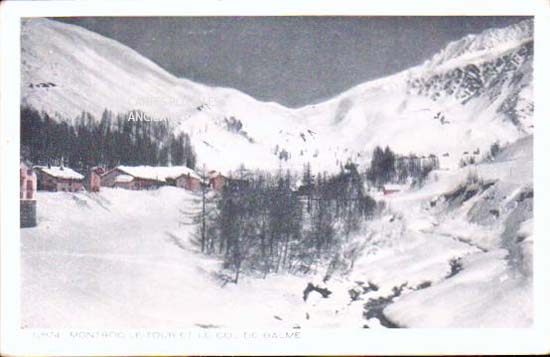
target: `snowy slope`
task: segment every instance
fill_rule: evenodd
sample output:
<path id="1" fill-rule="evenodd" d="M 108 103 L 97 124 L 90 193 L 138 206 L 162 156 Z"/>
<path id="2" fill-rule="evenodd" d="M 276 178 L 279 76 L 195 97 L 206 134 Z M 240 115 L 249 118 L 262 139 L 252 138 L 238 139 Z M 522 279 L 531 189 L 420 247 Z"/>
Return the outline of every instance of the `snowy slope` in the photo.
<path id="1" fill-rule="evenodd" d="M 350 316 L 334 314 L 335 301 L 323 304 L 312 297 L 304 304 L 302 291 L 313 276 L 276 275 L 264 280 L 243 276 L 239 284 L 225 284 L 217 277 L 223 266 L 221 260 L 201 254 L 194 235 L 195 226 L 191 224 L 193 215 L 200 211 L 200 198 L 176 187 L 163 187 L 153 191 L 137 191 L 104 188 L 98 193 L 37 192 L 39 226 L 21 230 L 22 289 L 21 296 L 21 328 L 210 328 L 215 327 L 238 328 L 290 328 L 298 326 L 322 327 L 327 326 L 360 327 L 362 322 L 361 312 Z M 347 293 L 344 289 L 338 295 L 347 300 Z M 312 316 L 306 319 L 306 311 Z"/>
<path id="2" fill-rule="evenodd" d="M 234 169 L 243 162 L 247 167 L 269 169 L 281 167 L 300 168 L 306 162 L 311 162 L 314 170 L 334 170 L 350 158 L 364 165 L 375 145 L 389 145 L 399 153 L 437 154 L 446 166 L 455 167 L 465 151 L 486 151 L 492 142 L 510 143 L 533 132 L 533 100 L 532 96 L 533 22 L 527 21 L 502 29 L 491 29 L 477 35 L 470 35 L 449 45 L 423 64 L 397 74 L 359 85 L 325 102 L 296 109 L 289 109 L 275 103 L 260 102 L 236 90 L 210 87 L 175 77 L 136 52 L 114 41 L 78 27 L 44 19 L 29 19 L 22 23 L 22 102 L 52 113 L 71 118 L 85 110 L 98 117 L 105 107 L 118 112 L 140 109 L 155 117 L 170 117 L 177 128 L 190 133 L 201 163 L 223 170 Z M 289 160 L 279 160 L 281 150 L 288 152 Z"/>
<path id="3" fill-rule="evenodd" d="M 504 29 L 489 30 L 479 35 L 472 35 L 451 44 L 422 65 L 391 76 L 360 85 L 325 103 L 306 107 L 299 110 L 309 123 L 322 123 L 321 134 L 332 135 L 340 140 L 339 147 L 370 151 L 374 145 L 389 145 L 400 153 L 436 154 L 441 158 L 448 152 L 450 164 L 454 167 L 465 151 L 486 150 L 494 141 L 511 142 L 532 132 L 533 128 L 532 66 L 533 52 L 532 22 L 528 21 Z"/>
<path id="4" fill-rule="evenodd" d="M 172 187 L 164 187 L 155 191 L 132 191 L 121 189 L 104 189 L 98 194 L 76 193 L 38 193 L 39 227 L 21 231 L 22 257 L 22 326 L 30 328 L 55 327 L 163 328 L 211 326 L 228 326 L 235 327 L 276 325 L 279 321 L 273 318 L 276 301 L 285 309 L 294 301 L 299 301 L 300 295 L 287 297 L 262 282 L 247 290 L 245 281 L 242 289 L 224 288 L 214 274 L 220 269 L 220 262 L 199 253 L 200 248 L 193 244 L 193 225 L 189 224 L 192 216 L 200 209 L 200 200 L 186 191 Z M 266 304 L 266 294 L 280 297 Z M 267 286 L 267 291 L 263 291 L 263 285 Z"/>
<path id="5" fill-rule="evenodd" d="M 45 19 L 27 19 L 22 22 L 22 79 L 21 83 L 22 103 L 50 113 L 59 117 L 71 119 L 83 111 L 88 111 L 99 119 L 105 107 L 122 114 L 130 110 L 141 110 L 156 118 L 170 118 L 174 126 L 191 134 L 200 159 L 208 164 L 215 162 L 216 169 L 234 169 L 241 163 L 256 167 L 270 168 L 277 167 L 279 159 L 272 152 L 277 144 L 295 146 L 297 142 L 302 140 L 299 134 L 305 131 L 294 117 L 292 111 L 274 103 L 262 103 L 234 89 L 212 88 L 175 77 L 136 52 L 114 41 L 79 27 Z M 227 121 L 239 121 L 244 125 L 238 131 L 229 129 Z M 225 155 L 230 150 L 236 155 Z"/>
<path id="6" fill-rule="evenodd" d="M 392 211 L 398 212 L 407 230 L 405 234 L 400 235 L 401 244 L 410 245 L 409 238 L 419 234 L 430 242 L 426 248 L 432 258 L 447 254 L 455 258 L 456 270 L 454 274 L 448 272 L 432 280 L 429 287 L 409 289 L 417 285 L 406 274 L 417 264 L 396 269 L 391 267 L 391 262 L 401 255 L 412 255 L 417 259 L 420 255 L 401 245 L 398 251 L 382 261 L 392 271 L 397 270 L 401 278 L 392 284 L 408 283 L 408 290 L 383 310 L 385 317 L 402 326 L 427 327 L 527 327 L 533 323 L 532 249 L 533 199 L 533 168 L 532 135 L 505 148 L 494 160 L 458 170 L 432 172 L 428 184 L 421 189 L 397 195 L 387 200 Z M 464 249 L 469 246 L 469 251 L 452 251 L 449 246 L 443 249 L 435 243 L 442 241 L 455 242 Z M 372 276 L 371 269 L 365 269 L 367 276 Z M 423 263 L 431 259 L 421 259 Z"/>
<path id="7" fill-rule="evenodd" d="M 217 274 L 222 270 L 222 261 L 200 253 L 192 217 L 200 211 L 201 198 L 174 186 L 151 191 L 135 191 L 105 188 L 99 193 L 37 192 L 38 227 L 21 229 L 22 288 L 22 328 L 175 328 L 179 327 L 306 328 L 310 327 L 374 328 L 392 325 L 403 327 L 523 327 L 532 324 L 532 135 L 505 148 L 494 160 L 458 170 L 443 170 L 432 172 L 424 187 L 418 190 L 411 189 L 386 197 L 387 210 L 354 236 L 346 249 L 361 249 L 351 271 L 335 273 L 325 285 L 333 293 L 326 300 L 313 293 L 305 302 L 302 294 L 308 282 L 321 282 L 327 271 L 327 266 L 319 266 L 314 273 L 304 276 L 275 274 L 264 280 L 244 273 L 238 284 L 223 285 Z M 469 198 L 456 190 L 467 181 L 472 172 L 482 181 L 492 185 L 482 190 L 475 182 L 467 186 L 475 193 Z"/>

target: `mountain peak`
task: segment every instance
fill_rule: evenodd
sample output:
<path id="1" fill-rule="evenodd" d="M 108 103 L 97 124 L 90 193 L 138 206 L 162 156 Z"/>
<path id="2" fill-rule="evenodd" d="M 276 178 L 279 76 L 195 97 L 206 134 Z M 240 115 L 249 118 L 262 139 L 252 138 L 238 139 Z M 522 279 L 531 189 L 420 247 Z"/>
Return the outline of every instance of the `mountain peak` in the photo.
<path id="1" fill-rule="evenodd" d="M 479 34 L 471 34 L 450 43 L 443 49 L 435 55 L 427 63 L 432 67 L 440 65 L 445 62 L 471 54 L 493 52 L 491 51 L 500 52 L 509 48 L 515 47 L 522 43 L 533 39 L 533 20 L 529 19 L 503 28 L 492 28 L 484 31 Z"/>

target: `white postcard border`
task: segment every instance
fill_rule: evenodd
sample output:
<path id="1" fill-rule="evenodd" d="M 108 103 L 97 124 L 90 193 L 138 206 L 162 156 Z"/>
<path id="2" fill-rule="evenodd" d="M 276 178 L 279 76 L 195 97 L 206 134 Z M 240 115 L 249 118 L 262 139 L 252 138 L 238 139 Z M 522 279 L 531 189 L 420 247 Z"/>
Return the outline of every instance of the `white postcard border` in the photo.
<path id="1" fill-rule="evenodd" d="M 550 111 L 548 95 L 550 52 L 550 2 L 505 0 L 495 1 L 422 1 L 388 0 L 372 2 L 348 1 L 288 1 L 268 2 L 206 0 L 189 2 L 149 1 L 5 2 L 0 5 L 1 43 L 0 141 L 1 175 L 0 207 L 1 253 L 1 353 L 12 355 L 108 355 L 221 354 L 435 354 L 519 354 L 548 352 L 550 348 L 550 308 L 549 302 L 550 240 L 545 237 L 550 231 L 550 190 L 543 185 L 550 183 Z M 20 17 L 52 16 L 139 16 L 257 15 L 535 15 L 535 226 L 534 261 L 535 325 L 527 329 L 400 329 L 396 330 L 320 329 L 285 330 L 123 330 L 20 330 L 19 296 L 20 276 L 19 213 L 14 204 L 18 198 L 19 124 L 20 84 Z M 180 334 L 176 338 L 169 334 Z M 299 336 L 290 334 L 297 331 Z"/>

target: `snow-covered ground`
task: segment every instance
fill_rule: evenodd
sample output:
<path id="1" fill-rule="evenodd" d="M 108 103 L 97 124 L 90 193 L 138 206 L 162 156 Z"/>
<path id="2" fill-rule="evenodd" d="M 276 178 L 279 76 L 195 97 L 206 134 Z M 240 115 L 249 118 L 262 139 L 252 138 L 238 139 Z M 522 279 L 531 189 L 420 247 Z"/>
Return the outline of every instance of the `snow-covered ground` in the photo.
<path id="1" fill-rule="evenodd" d="M 199 198 L 179 188 L 164 187 L 154 191 L 137 191 L 103 188 L 100 193 L 37 193 L 39 227 L 21 230 L 22 256 L 22 325 L 27 328 L 50 327 L 118 327 L 122 328 L 217 327 L 292 327 L 305 319 L 304 304 L 302 294 L 307 282 L 302 278 L 284 275 L 262 279 L 245 278 L 237 285 L 224 285 L 215 275 L 222 268 L 219 261 L 200 254 L 194 240 L 190 216 L 199 209 Z"/>
<path id="2" fill-rule="evenodd" d="M 422 189 L 397 193 L 386 197 L 388 208 L 381 217 L 368 223 L 364 231 L 353 238 L 350 245 L 363 247 L 351 271 L 335 274 L 323 285 L 333 292 L 327 299 L 314 292 L 304 302 L 303 292 L 308 283 L 320 284 L 327 268 L 319 267 L 317 274 L 305 276 L 273 275 L 263 279 L 244 275 L 238 285 L 224 284 L 216 277 L 222 266 L 218 259 L 202 255 L 195 243 L 191 216 L 199 210 L 199 198 L 181 189 L 167 186 L 153 191 L 133 191 L 105 188 L 99 193 L 38 193 L 39 227 L 21 230 L 22 256 L 22 323 L 24 327 L 119 327 L 123 328 L 154 327 L 370 327 L 524 327 L 532 323 L 531 251 L 532 219 L 532 163 L 529 159 L 532 137 L 506 149 L 493 161 L 460 170 L 434 172 Z M 479 181 L 468 183 L 468 173 L 475 169 Z M 523 170 L 523 174 L 508 176 L 510 167 Z M 465 184 L 471 189 L 470 198 L 459 188 Z"/>
<path id="3" fill-rule="evenodd" d="M 272 316 L 254 313 L 260 309 L 267 314 L 274 301 L 285 301 L 285 291 L 274 292 L 266 283 L 267 290 L 221 288 L 221 284 L 212 274 L 219 269 L 217 261 L 199 254 L 192 240 L 192 228 L 189 217 L 198 207 L 198 199 L 184 190 L 170 187 L 164 187 L 156 191 L 133 191 L 103 188 L 99 194 L 73 193 L 38 193 L 39 227 L 22 231 L 23 288 L 22 293 L 23 327 L 175 327 L 247 325 L 259 319 L 262 324 L 274 320 Z M 277 299 L 269 299 L 270 295 L 277 295 Z"/>
<path id="4" fill-rule="evenodd" d="M 435 282 L 430 288 L 418 290 L 404 296 L 384 310 L 385 315 L 397 324 L 418 327 L 525 327 L 532 324 L 532 258 L 533 174 L 532 137 L 528 137 L 505 149 L 494 161 L 449 173 L 445 183 L 466 183 L 465 172 L 478 178 L 478 183 L 467 184 L 472 194 L 460 193 L 458 197 L 451 197 L 435 200 L 439 195 L 448 194 L 449 190 L 437 191 L 443 187 L 440 182 L 433 181 L 417 193 L 431 196 L 434 207 L 428 206 L 426 201 L 409 201 L 406 196 L 396 198 L 390 203 L 393 208 L 405 213 L 405 219 L 416 221 L 423 216 L 422 210 L 430 214 L 430 224 L 418 225 L 415 230 L 428 239 L 451 239 L 463 246 L 470 246 L 471 250 L 465 254 L 457 254 L 461 267 L 458 273 Z M 438 254 L 437 245 L 430 244 L 424 253 L 431 257 Z"/>

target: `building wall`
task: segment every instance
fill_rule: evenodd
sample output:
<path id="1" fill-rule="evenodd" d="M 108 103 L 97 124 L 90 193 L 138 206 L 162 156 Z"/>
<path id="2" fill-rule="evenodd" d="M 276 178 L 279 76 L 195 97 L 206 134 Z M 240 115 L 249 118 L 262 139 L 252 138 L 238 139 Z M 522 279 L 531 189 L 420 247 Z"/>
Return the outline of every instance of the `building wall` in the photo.
<path id="1" fill-rule="evenodd" d="M 134 180 L 130 182 L 116 182 L 114 187 L 119 188 L 127 189 L 132 190 L 136 189 Z"/>
<path id="2" fill-rule="evenodd" d="M 50 176 L 39 170 L 36 171 L 37 179 L 37 186 L 38 190 L 53 191 L 57 191 L 57 187 L 56 182 L 53 177 Z"/>
<path id="3" fill-rule="evenodd" d="M 92 178 L 91 187 L 92 185 L 92 190 L 97 191 L 99 191 L 101 184 L 101 177 L 97 173 L 93 172 L 91 178 Z"/>
<path id="4" fill-rule="evenodd" d="M 217 191 L 221 192 L 223 188 L 224 182 L 224 177 L 220 175 L 213 177 L 210 180 L 209 185 L 210 183 L 210 188 L 216 191 Z"/>
<path id="5" fill-rule="evenodd" d="M 88 173 L 89 174 L 85 177 L 85 181 L 84 185 L 87 190 L 91 192 L 98 192 L 100 188 L 101 183 L 101 179 L 99 175 L 94 171 L 92 171 Z"/>
<path id="6" fill-rule="evenodd" d="M 76 192 L 80 191 L 84 189 L 82 180 L 62 179 L 56 179 L 56 191 L 67 192 Z"/>
<path id="7" fill-rule="evenodd" d="M 36 200 L 20 200 L 20 227 L 23 228 L 35 227 L 37 225 L 36 212 Z"/>
<path id="8" fill-rule="evenodd" d="M 116 179 L 117 175 L 118 176 L 123 174 L 128 175 L 122 171 L 118 169 L 114 169 L 101 176 L 101 186 L 108 187 L 115 187 Z"/>
<path id="9" fill-rule="evenodd" d="M 37 178 L 35 172 L 25 164 L 21 163 L 20 170 L 20 200 L 34 200 L 35 192 L 37 188 Z"/>
<path id="10" fill-rule="evenodd" d="M 133 182 L 134 184 L 134 189 L 140 190 L 155 189 L 159 187 L 164 185 L 162 182 L 140 178 L 134 178 Z"/>
<path id="11" fill-rule="evenodd" d="M 83 179 L 64 179 L 51 176 L 39 170 L 36 171 L 37 179 L 37 186 L 39 190 L 51 191 L 55 192 L 56 191 L 76 192 L 82 190 L 83 190 Z"/>
<path id="12" fill-rule="evenodd" d="M 118 169 L 115 169 L 101 176 L 101 186 L 108 187 L 118 187 L 123 188 L 140 190 L 141 189 L 154 189 L 160 186 L 164 185 L 164 183 L 154 180 L 152 180 L 135 177 L 131 183 L 126 183 L 116 182 L 116 177 L 120 175 L 128 175 L 128 174 Z"/>
<path id="13" fill-rule="evenodd" d="M 199 191 L 201 187 L 200 184 L 200 180 L 196 178 L 185 175 L 181 176 L 176 179 L 176 186 L 179 187 L 184 188 L 191 191 Z"/>

